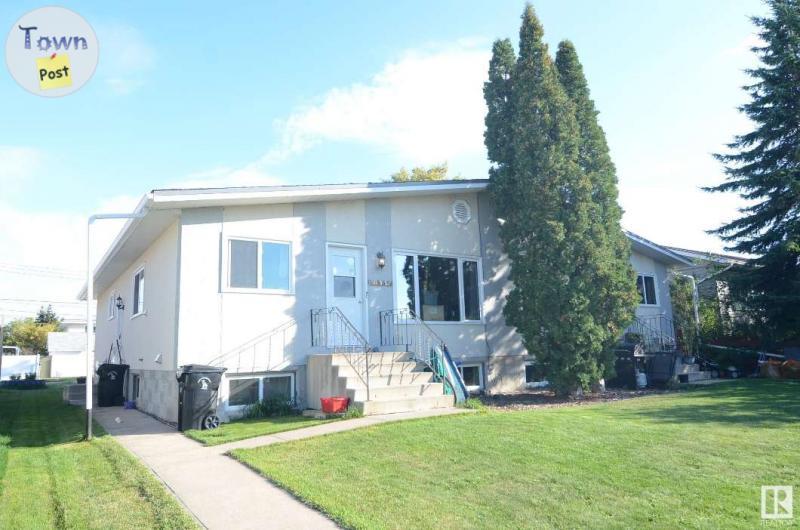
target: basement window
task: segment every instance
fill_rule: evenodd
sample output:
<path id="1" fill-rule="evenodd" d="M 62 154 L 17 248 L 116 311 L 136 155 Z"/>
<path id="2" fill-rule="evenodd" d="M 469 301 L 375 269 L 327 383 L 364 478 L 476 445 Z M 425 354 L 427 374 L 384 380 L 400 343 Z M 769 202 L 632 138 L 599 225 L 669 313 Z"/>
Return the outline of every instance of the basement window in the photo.
<path id="1" fill-rule="evenodd" d="M 472 392 L 482 390 L 483 386 L 482 364 L 464 364 L 458 367 L 467 389 Z"/>
<path id="2" fill-rule="evenodd" d="M 642 305 L 658 305 L 656 293 L 656 286 L 655 277 L 651 275 L 639 274 L 637 277 L 637 288 L 640 298 L 639 303 Z"/>

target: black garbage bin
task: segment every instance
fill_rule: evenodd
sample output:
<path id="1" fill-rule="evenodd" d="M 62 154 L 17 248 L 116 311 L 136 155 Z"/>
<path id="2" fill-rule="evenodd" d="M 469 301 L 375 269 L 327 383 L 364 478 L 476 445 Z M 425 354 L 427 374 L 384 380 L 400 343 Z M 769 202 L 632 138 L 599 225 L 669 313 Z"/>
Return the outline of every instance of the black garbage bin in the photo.
<path id="1" fill-rule="evenodd" d="M 124 402 L 124 384 L 129 365 L 123 364 L 103 363 L 98 367 L 96 372 L 99 377 L 97 402 L 99 407 L 121 406 Z"/>
<path id="2" fill-rule="evenodd" d="M 192 429 L 212 429 L 218 427 L 219 419 L 216 413 L 217 398 L 221 377 L 227 368 L 203 365 L 186 365 L 181 367 L 181 371 L 177 377 L 179 384 L 179 402 L 178 429 L 182 431 Z"/>

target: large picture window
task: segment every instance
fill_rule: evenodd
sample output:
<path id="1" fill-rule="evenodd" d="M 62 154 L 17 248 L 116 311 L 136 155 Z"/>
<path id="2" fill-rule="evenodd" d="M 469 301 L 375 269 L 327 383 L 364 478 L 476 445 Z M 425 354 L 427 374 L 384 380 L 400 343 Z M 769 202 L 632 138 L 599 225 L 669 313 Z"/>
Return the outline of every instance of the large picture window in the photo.
<path id="1" fill-rule="evenodd" d="M 639 293 L 640 299 L 639 303 L 643 305 L 657 305 L 655 277 L 650 275 L 639 274 L 637 277 L 637 289 Z"/>
<path id="2" fill-rule="evenodd" d="M 396 301 L 396 307 L 411 309 L 423 320 L 431 322 L 481 321 L 481 284 L 478 260 L 474 259 L 423 255 L 395 254 L 393 262 L 393 271 Z"/>
<path id="3" fill-rule="evenodd" d="M 250 289 L 258 289 L 270 291 L 289 292 L 291 283 L 290 273 L 291 261 L 290 243 L 239 239 L 229 239 L 229 250 L 228 285 L 231 288 Z"/>

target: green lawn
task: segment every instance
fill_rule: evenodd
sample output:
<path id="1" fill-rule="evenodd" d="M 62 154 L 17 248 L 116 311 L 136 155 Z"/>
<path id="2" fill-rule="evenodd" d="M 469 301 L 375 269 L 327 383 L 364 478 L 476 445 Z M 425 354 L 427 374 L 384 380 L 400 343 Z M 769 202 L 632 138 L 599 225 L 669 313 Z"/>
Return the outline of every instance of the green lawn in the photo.
<path id="1" fill-rule="evenodd" d="M 195 523 L 152 474 L 95 424 L 95 439 L 90 442 L 81 441 L 84 425 L 84 409 L 65 405 L 61 401 L 61 384 L 49 384 L 45 390 L 0 390 L 0 528 L 16 529 L 77 528 L 196 528 Z"/>
<path id="2" fill-rule="evenodd" d="M 800 382 L 745 380 L 695 388 L 682 392 L 603 404 L 513 412 L 488 412 L 392 423 L 306 440 L 234 452 L 235 456 L 349 528 L 634 528 L 638 527 L 751 528 L 760 526 L 760 485 L 800 485 Z"/>
<path id="3" fill-rule="evenodd" d="M 206 445 L 217 445 L 249 438 L 308 427 L 337 420 L 338 418 L 321 420 L 302 416 L 283 416 L 285 417 L 265 418 L 241 420 L 223 424 L 219 428 L 212 430 L 195 430 L 185 431 L 185 435 Z"/>

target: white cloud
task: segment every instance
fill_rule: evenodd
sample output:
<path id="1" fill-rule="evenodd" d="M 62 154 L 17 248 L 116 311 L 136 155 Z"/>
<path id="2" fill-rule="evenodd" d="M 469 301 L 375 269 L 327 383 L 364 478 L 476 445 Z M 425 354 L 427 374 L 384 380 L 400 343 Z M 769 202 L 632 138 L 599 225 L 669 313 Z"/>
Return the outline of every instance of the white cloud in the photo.
<path id="1" fill-rule="evenodd" d="M 483 153 L 483 122 L 485 111 L 482 89 L 487 73 L 490 54 L 486 45 L 462 41 L 454 45 L 433 50 L 408 51 L 398 61 L 388 64 L 367 82 L 329 90 L 315 103 L 299 109 L 277 124 L 282 133 L 281 143 L 262 158 L 262 164 L 275 163 L 303 152 L 324 141 L 352 141 L 377 147 L 408 160 L 408 164 L 428 164 L 448 160 L 460 155 Z"/>
<path id="2" fill-rule="evenodd" d="M 120 24 L 113 24 L 98 27 L 98 38 L 101 48 L 100 62 L 105 82 L 112 91 L 120 95 L 126 95 L 138 89 L 146 83 L 146 75 L 154 66 L 156 62 L 156 53 L 154 48 L 150 46 L 139 30 L 132 26 Z"/>
<path id="3" fill-rule="evenodd" d="M 11 191 L 15 191 L 27 179 L 35 175 L 43 165 L 44 153 L 37 149 L 23 146 L 16 146 L 0 145 L 0 185 L 6 195 Z"/>

